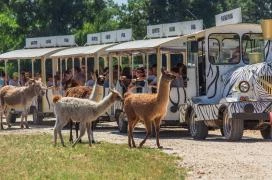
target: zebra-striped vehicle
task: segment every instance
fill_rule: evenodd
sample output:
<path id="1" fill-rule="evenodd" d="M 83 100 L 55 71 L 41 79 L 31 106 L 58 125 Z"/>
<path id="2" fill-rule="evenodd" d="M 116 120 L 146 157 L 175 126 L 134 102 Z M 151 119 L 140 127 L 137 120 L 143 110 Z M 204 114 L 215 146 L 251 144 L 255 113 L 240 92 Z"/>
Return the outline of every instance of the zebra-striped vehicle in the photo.
<path id="1" fill-rule="evenodd" d="M 188 52 L 188 75 L 189 79 L 188 83 L 187 90 L 196 89 L 195 95 L 191 93 L 186 99 L 186 103 L 180 106 L 180 120 L 189 124 L 190 133 L 194 139 L 206 139 L 209 129 L 216 129 L 220 128 L 222 133 L 227 140 L 236 141 L 242 138 L 244 129 L 259 129 L 264 139 L 271 138 L 271 126 L 269 122 L 269 114 L 272 104 L 272 88 L 271 84 L 272 80 L 272 52 L 270 42 L 272 35 L 263 33 L 260 25 L 254 24 L 231 24 L 212 28 L 187 36 Z M 270 31 L 272 25 L 271 21 L 264 21 L 270 25 Z M 267 28 L 267 24 L 263 25 Z"/>

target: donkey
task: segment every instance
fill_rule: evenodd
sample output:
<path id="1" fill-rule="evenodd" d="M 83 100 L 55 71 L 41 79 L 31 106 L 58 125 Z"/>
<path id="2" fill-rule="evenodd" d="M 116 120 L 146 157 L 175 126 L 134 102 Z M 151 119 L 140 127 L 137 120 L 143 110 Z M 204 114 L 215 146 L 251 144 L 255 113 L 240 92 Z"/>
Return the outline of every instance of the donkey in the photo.
<path id="1" fill-rule="evenodd" d="M 0 89 L 0 99 L 2 111 L 1 112 L 1 126 L 0 128 L 3 129 L 2 118 L 3 120 L 3 113 L 4 113 L 6 117 L 10 113 L 11 109 L 18 109 L 23 110 L 21 117 L 21 125 L 20 123 L 21 128 L 24 128 L 23 118 L 24 119 L 25 117 L 25 127 L 29 128 L 27 120 L 28 111 L 35 97 L 39 96 L 43 96 L 45 93 L 47 88 L 43 84 L 41 81 L 37 81 L 33 79 L 30 79 L 26 84 L 26 86 L 19 87 L 8 85 Z M 8 127 L 11 127 L 11 125 L 8 118 L 7 117 L 6 119 Z"/>

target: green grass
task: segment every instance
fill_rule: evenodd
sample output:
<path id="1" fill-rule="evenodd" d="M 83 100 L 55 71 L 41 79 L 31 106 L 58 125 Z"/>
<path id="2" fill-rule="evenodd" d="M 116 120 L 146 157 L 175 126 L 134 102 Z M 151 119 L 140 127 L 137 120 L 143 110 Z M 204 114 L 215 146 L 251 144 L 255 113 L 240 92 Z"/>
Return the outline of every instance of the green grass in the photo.
<path id="1" fill-rule="evenodd" d="M 74 148 L 69 146 L 64 148 L 59 145 L 55 148 L 52 144 L 52 136 L 45 134 L 41 135 L 1 135 L 0 138 L 0 169 L 0 179 L 119 179 L 184 179 L 185 173 L 185 169 L 177 167 L 177 163 L 178 158 L 173 156 L 168 155 L 156 149 L 145 148 L 141 149 L 131 149 L 124 145 L 105 143 L 96 144 L 90 147 L 86 144 L 79 144 Z"/>

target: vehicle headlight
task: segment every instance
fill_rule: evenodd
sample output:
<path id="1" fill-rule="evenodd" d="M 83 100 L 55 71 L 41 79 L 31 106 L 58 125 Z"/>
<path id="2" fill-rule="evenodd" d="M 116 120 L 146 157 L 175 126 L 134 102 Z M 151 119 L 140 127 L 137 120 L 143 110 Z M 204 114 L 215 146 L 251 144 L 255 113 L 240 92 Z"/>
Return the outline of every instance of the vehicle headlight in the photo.
<path id="1" fill-rule="evenodd" d="M 250 88 L 250 86 L 249 82 L 245 81 L 242 81 L 240 82 L 238 87 L 241 92 L 244 93 L 248 92 Z"/>

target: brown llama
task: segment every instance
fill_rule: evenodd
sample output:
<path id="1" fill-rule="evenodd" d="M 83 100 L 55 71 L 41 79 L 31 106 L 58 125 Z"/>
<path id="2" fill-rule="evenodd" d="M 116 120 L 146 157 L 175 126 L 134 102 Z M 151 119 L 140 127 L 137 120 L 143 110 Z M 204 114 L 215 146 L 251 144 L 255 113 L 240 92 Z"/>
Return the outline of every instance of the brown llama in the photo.
<path id="1" fill-rule="evenodd" d="M 92 88 L 85 86 L 78 86 L 72 87 L 66 90 L 65 95 L 65 97 L 75 97 L 85 99 L 89 99 L 97 102 L 103 99 L 104 90 L 104 86 L 103 88 L 105 77 L 102 75 L 98 75 L 98 72 L 96 72 L 96 82 L 94 86 L 94 88 Z M 72 142 L 73 142 L 73 137 L 72 132 L 73 126 L 73 122 L 71 119 L 70 124 L 70 136 L 69 141 Z M 76 139 L 77 137 L 78 139 L 79 122 L 75 122 Z M 94 144 L 94 138 L 92 138 L 93 142 Z M 94 128 L 94 124 L 92 127 Z"/>
<path id="2" fill-rule="evenodd" d="M 127 115 L 128 121 L 128 144 L 131 148 L 131 142 L 133 147 L 136 147 L 135 142 L 133 136 L 133 131 L 136 125 L 139 121 L 143 121 L 145 125 L 146 131 L 146 135 L 144 139 L 139 146 L 141 148 L 151 134 L 152 130 L 152 122 L 155 126 L 156 138 L 156 143 L 158 148 L 163 148 L 160 146 L 159 137 L 160 124 L 162 119 L 165 115 L 167 111 L 167 107 L 169 100 L 170 84 L 172 80 L 176 78 L 176 76 L 172 74 L 161 69 L 162 74 L 159 80 L 158 84 L 158 92 L 155 94 L 138 94 L 126 93 L 124 101 L 124 110 Z"/>

